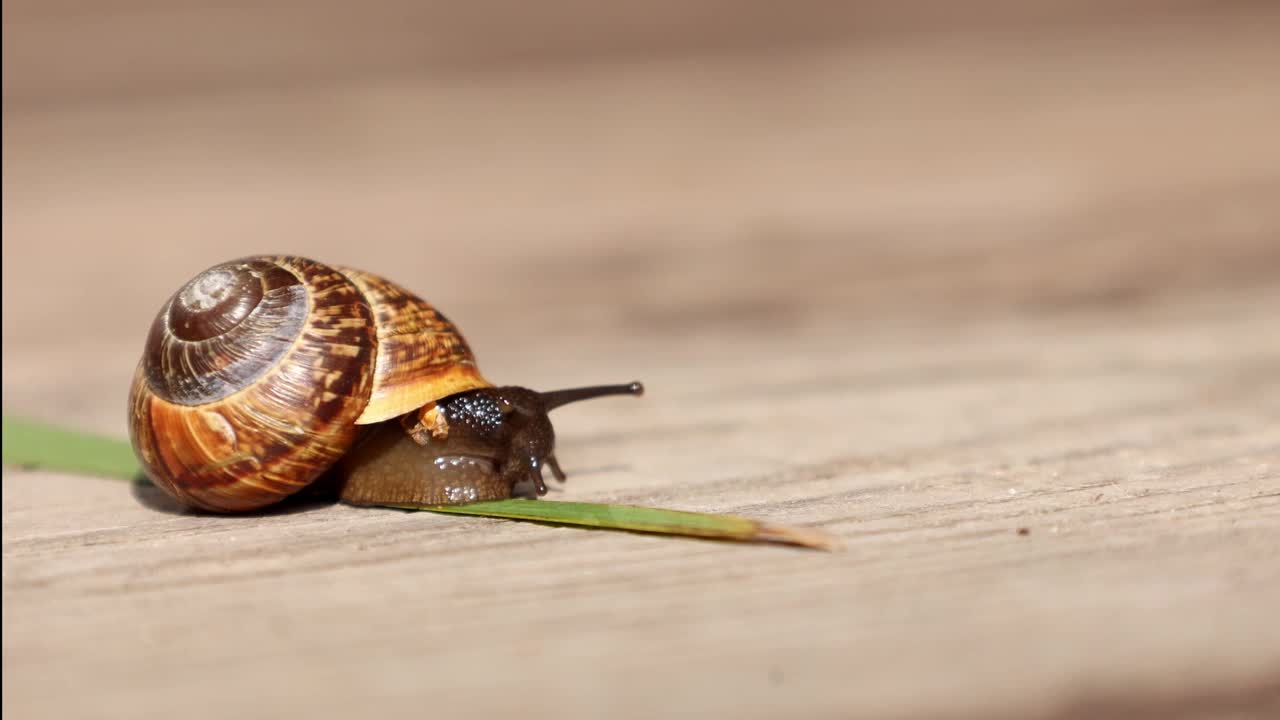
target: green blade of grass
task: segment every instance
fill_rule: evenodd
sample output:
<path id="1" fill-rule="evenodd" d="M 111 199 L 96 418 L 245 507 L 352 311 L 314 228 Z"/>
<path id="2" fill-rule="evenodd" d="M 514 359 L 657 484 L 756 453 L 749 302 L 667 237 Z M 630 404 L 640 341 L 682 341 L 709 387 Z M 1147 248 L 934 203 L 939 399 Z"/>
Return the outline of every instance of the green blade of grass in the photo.
<path id="1" fill-rule="evenodd" d="M 2 457 L 5 465 L 58 471 L 131 480 L 140 474 L 140 465 L 130 445 L 119 440 L 80 432 L 19 418 L 4 417 L 2 428 Z"/>
<path id="2" fill-rule="evenodd" d="M 398 509 L 478 516 L 570 526 L 734 541 L 779 543 L 825 550 L 838 549 L 839 542 L 828 534 L 812 529 L 784 527 L 741 517 L 632 506 L 540 500 L 512 499 L 453 506 L 386 505 Z M 130 445 L 117 439 L 90 434 L 19 418 L 5 417 L 3 421 L 3 461 L 4 465 L 130 480 L 141 477 L 141 468 Z"/>
<path id="3" fill-rule="evenodd" d="M 452 506 L 416 506 L 398 505 L 390 507 L 455 514 L 475 515 L 604 529 L 739 541 L 780 543 L 829 550 L 837 549 L 839 545 L 835 538 L 825 533 L 810 529 L 779 526 L 741 517 L 623 505 L 522 499 L 511 499 Z"/>

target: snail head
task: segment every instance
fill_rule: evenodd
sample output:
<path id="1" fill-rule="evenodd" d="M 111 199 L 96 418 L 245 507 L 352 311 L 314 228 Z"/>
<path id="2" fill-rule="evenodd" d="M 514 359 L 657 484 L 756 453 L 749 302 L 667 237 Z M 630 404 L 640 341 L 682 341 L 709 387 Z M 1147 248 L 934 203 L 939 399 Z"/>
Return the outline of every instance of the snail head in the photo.
<path id="1" fill-rule="evenodd" d="M 438 401 L 435 410 L 436 416 L 423 425 L 438 436 L 446 434 L 451 451 L 491 458 L 495 463 L 502 479 L 510 488 L 527 483 L 537 495 L 545 495 L 547 489 L 543 474 L 544 467 L 549 467 L 556 479 L 563 482 L 566 477 L 555 457 L 555 432 L 548 414 L 551 410 L 572 402 L 610 395 L 641 395 L 644 389 L 640 382 L 626 384 L 577 388 L 548 392 L 540 392 L 517 386 L 486 388 L 460 393 Z"/>

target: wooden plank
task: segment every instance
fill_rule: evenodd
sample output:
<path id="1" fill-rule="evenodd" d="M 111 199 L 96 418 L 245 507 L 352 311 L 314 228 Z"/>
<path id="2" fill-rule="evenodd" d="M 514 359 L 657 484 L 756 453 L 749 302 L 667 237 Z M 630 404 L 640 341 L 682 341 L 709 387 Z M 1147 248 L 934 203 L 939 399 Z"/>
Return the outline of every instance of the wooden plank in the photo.
<path id="1" fill-rule="evenodd" d="M 669 56 L 470 73 L 377 74 L 345 86 L 270 90 L 239 80 L 181 96 L 110 94 L 25 110 L 5 119 L 4 410 L 122 435 L 126 387 L 153 312 L 184 278 L 211 263 L 250 252 L 297 252 L 386 274 L 433 299 L 466 331 L 488 376 L 538 387 L 644 379 L 648 395 L 565 408 L 556 414 L 561 459 L 571 479 L 554 497 L 738 513 L 835 531 L 849 547 L 836 556 L 317 504 L 240 519 L 182 514 L 153 492 L 106 480 L 5 470 L 3 478 L 3 711 L 15 717 L 419 716 L 650 717 L 680 713 L 738 717 L 1253 718 L 1280 712 L 1280 333 L 1280 143 L 1280 57 L 1271 5 L 1233 2 L 1228 10 L 986 30 L 771 52 Z"/>
<path id="2" fill-rule="evenodd" d="M 179 97 L 251 86 L 270 91 L 358 84 L 377 77 L 500 70 L 718 53 L 741 56 L 837 46 L 851 42 L 868 45 L 893 44 L 905 36 L 980 28 L 1015 32 L 1048 25 L 1060 27 L 1178 13 L 1196 17 L 1257 8 L 1266 1 L 1140 0 L 979 0 L 952 7 L 923 0 L 861 0 L 857 3 L 805 0 L 783 4 L 761 0 L 660 0 L 633 5 L 575 0 L 548 0 L 534 4 L 501 0 L 473 0 L 467 3 L 378 0 L 356 4 L 327 0 L 245 2 L 104 0 L 10 1 L 4 7 L 4 96 L 8 112 L 132 98 Z"/>

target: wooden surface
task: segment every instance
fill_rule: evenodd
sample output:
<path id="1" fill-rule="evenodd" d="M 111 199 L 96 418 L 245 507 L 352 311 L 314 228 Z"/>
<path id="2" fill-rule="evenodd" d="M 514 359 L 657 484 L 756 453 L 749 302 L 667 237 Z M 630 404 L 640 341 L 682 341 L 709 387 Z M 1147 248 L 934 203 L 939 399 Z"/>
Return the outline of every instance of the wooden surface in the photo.
<path id="1" fill-rule="evenodd" d="M 126 387 L 152 314 L 174 288 L 208 264 L 251 252 L 294 252 L 387 274 L 432 299 L 465 330 L 489 377 L 541 387 L 643 379 L 650 394 L 558 410 L 559 455 L 571 480 L 552 497 L 737 513 L 837 532 L 848 550 L 827 554 L 323 505 L 240 519 L 180 513 L 153 492 L 106 480 L 4 470 L 3 710 L 11 718 L 424 717 L 511 715 L 538 717 L 1253 718 L 1280 712 L 1280 52 L 1280 12 L 1272 2 L 979 3 L 946 15 L 923 3 L 822 4 L 658 3 L 612 14 L 564 0 L 535 15 L 490 2 L 466 12 L 442 4 L 376 3 L 357 21 L 287 3 L 62 2 L 5 4 L 3 409 L 123 437 Z"/>

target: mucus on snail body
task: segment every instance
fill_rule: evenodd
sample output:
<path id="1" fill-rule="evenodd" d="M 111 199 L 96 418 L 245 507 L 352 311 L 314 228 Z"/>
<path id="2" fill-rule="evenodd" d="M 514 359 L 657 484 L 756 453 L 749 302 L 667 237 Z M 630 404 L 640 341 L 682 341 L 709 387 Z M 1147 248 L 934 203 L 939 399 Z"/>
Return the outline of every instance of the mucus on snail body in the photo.
<path id="1" fill-rule="evenodd" d="M 510 497 L 519 484 L 545 494 L 544 466 L 560 481 L 565 479 L 554 453 L 554 431 L 547 413 L 566 403 L 599 396 L 643 393 L 640 382 L 545 392 L 514 386 L 495 386 L 481 374 L 470 347 L 454 325 L 426 301 L 380 276 L 292 256 L 253 256 L 217 265 L 192 278 L 165 303 L 153 322 L 129 392 L 130 440 L 147 476 L 161 489 L 184 505 L 216 512 L 244 512 L 270 506 L 312 485 L 323 476 L 336 476 L 341 499 L 352 504 L 459 504 Z"/>

